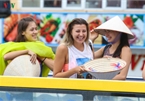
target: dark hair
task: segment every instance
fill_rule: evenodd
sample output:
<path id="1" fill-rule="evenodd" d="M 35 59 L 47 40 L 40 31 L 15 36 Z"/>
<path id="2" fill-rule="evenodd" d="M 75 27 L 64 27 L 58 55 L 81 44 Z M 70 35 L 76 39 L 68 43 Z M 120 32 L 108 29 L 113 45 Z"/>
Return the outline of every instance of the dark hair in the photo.
<path id="1" fill-rule="evenodd" d="M 35 22 L 36 24 L 37 26 L 37 24 L 33 18 L 31 17 L 24 17 L 26 18 L 22 18 L 18 23 L 17 32 L 17 34 L 15 42 L 25 42 L 26 40 L 25 36 L 21 34 L 25 31 L 26 31 L 27 28 L 29 24 L 29 22 Z"/>
<path id="2" fill-rule="evenodd" d="M 120 43 L 113 55 L 113 57 L 117 57 L 120 56 L 121 52 L 123 47 L 126 46 L 130 47 L 128 40 L 128 35 L 124 33 L 121 34 Z"/>
<path id="3" fill-rule="evenodd" d="M 85 41 L 86 42 L 88 42 L 89 38 L 89 27 L 87 22 L 85 22 L 87 21 L 81 18 L 76 18 L 72 20 L 69 24 L 67 28 L 67 33 L 65 34 L 64 41 L 67 45 L 72 45 L 74 41 L 72 35 L 71 35 L 74 25 L 80 24 L 84 24 L 86 26 L 87 30 L 87 37 Z"/>

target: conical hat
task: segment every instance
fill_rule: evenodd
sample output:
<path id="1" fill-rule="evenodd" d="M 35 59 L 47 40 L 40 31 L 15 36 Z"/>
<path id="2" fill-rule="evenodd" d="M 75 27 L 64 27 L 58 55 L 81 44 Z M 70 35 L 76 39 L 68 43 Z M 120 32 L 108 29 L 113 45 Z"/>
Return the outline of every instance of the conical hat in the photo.
<path id="1" fill-rule="evenodd" d="M 26 76 L 35 77 L 39 77 L 40 75 L 40 65 L 37 59 L 36 64 L 32 64 L 30 60 L 30 56 L 28 55 L 22 55 L 20 56 L 19 56 L 12 60 L 8 65 L 5 70 L 3 75 L 10 76 Z"/>
<path id="2" fill-rule="evenodd" d="M 122 20 L 117 16 L 116 16 L 112 18 L 99 26 L 94 29 L 94 31 L 100 34 L 104 35 L 105 34 L 104 30 L 109 30 L 121 32 L 128 34 L 128 38 L 130 39 L 134 38 L 134 36 L 127 26 L 126 26 Z"/>
<path id="3" fill-rule="evenodd" d="M 126 62 L 124 60 L 117 58 L 98 58 L 100 59 L 95 59 L 84 64 L 84 66 L 88 71 L 88 72 L 96 78 L 99 79 L 111 79 L 116 75 L 126 66 Z"/>

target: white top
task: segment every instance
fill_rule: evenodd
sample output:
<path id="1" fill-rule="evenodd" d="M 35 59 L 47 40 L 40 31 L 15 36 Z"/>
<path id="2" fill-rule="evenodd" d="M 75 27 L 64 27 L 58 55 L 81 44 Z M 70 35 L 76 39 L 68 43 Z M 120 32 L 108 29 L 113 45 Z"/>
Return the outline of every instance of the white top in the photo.
<path id="1" fill-rule="evenodd" d="M 79 50 L 72 45 L 73 46 L 68 47 L 69 60 L 68 64 L 69 62 L 68 66 L 68 70 L 74 68 L 74 67 L 82 65 L 87 62 L 91 60 L 93 60 L 93 53 L 90 46 L 89 45 L 89 44 L 84 43 L 84 50 L 82 51 Z M 75 74 L 70 77 L 71 78 L 77 78 L 77 74 Z"/>

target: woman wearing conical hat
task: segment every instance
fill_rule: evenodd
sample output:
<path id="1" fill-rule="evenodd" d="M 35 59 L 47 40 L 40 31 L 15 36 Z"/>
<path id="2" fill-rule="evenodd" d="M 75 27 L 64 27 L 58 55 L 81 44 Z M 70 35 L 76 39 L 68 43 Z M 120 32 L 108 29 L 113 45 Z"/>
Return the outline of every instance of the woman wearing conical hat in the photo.
<path id="1" fill-rule="evenodd" d="M 104 47 L 100 48 L 99 50 L 95 51 L 95 58 L 108 57 L 120 58 L 124 60 L 125 62 L 126 60 L 126 64 L 125 68 L 122 69 L 120 73 L 113 78 L 113 79 L 118 80 L 125 80 L 127 76 L 128 71 L 131 61 L 132 54 L 129 44 L 128 40 L 134 38 L 134 36 L 131 32 L 123 22 L 118 16 L 116 16 L 111 19 L 107 21 L 91 31 L 91 32 L 93 36 L 92 35 L 92 40 L 94 40 L 98 35 L 99 34 L 103 35 L 105 37 L 109 44 Z"/>

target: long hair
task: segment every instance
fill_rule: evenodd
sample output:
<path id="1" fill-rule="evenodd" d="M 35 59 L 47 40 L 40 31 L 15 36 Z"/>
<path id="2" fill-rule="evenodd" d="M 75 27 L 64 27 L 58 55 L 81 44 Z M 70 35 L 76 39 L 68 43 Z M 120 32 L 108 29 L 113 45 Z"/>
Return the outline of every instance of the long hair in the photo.
<path id="1" fill-rule="evenodd" d="M 121 34 L 120 43 L 113 55 L 113 57 L 117 57 L 120 56 L 121 52 L 123 47 L 126 46 L 130 47 L 128 40 L 128 35 L 124 33 Z"/>
<path id="2" fill-rule="evenodd" d="M 72 36 L 72 32 L 74 25 L 78 25 L 79 23 L 79 25 L 84 24 L 86 26 L 87 30 L 87 38 L 85 40 L 86 43 L 88 43 L 89 37 L 89 28 L 88 24 L 84 19 L 80 18 L 76 18 L 72 20 L 69 24 L 67 28 L 66 34 L 65 34 L 63 42 L 67 45 L 69 46 L 73 45 L 74 41 L 73 37 Z"/>
<path id="3" fill-rule="evenodd" d="M 16 39 L 15 42 L 24 42 L 27 41 L 27 40 L 24 35 L 21 34 L 23 33 L 24 31 L 26 31 L 27 28 L 29 24 L 29 22 L 35 22 L 36 23 L 35 20 L 32 17 L 26 17 L 21 19 L 20 21 L 18 22 L 18 27 L 17 27 L 17 36 L 16 36 Z M 36 25 L 37 25 L 37 24 Z"/>

